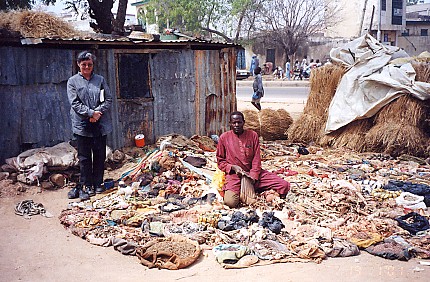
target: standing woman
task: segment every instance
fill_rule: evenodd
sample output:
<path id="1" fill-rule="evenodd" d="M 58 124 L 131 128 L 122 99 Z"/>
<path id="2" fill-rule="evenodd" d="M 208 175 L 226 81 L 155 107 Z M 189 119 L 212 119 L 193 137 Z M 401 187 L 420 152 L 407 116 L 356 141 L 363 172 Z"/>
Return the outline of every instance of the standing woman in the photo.
<path id="1" fill-rule="evenodd" d="M 68 199 L 74 199 L 79 197 L 82 200 L 86 200 L 97 193 L 102 193 L 104 190 L 102 186 L 104 171 L 104 166 L 106 155 L 106 142 L 107 136 L 112 130 L 112 125 L 110 113 L 110 109 L 112 104 L 112 98 L 111 93 L 104 77 L 100 75 L 94 74 L 93 70 L 96 57 L 88 51 L 82 51 L 77 58 L 77 63 L 79 68 L 79 72 L 70 78 L 67 83 L 67 92 L 69 101 L 71 105 L 71 112 L 72 130 L 77 141 L 78 156 L 80 167 L 80 180 L 77 186 L 68 192 Z"/>
<path id="2" fill-rule="evenodd" d="M 264 92 L 262 80 L 261 69 L 260 67 L 256 67 L 254 71 L 255 75 L 254 77 L 253 88 L 254 93 L 252 97 L 252 102 L 251 102 L 260 112 L 261 108 L 260 101 L 262 96 L 264 96 Z"/>

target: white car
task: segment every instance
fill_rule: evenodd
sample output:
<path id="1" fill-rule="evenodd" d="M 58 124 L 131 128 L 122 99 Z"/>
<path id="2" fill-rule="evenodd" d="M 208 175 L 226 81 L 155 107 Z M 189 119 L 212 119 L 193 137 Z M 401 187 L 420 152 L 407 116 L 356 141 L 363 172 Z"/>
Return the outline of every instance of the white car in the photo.
<path id="1" fill-rule="evenodd" d="M 236 70 L 236 79 L 239 80 L 245 79 L 249 77 L 250 75 L 251 77 L 251 74 L 249 70 L 241 69 L 243 70 L 237 69 Z"/>

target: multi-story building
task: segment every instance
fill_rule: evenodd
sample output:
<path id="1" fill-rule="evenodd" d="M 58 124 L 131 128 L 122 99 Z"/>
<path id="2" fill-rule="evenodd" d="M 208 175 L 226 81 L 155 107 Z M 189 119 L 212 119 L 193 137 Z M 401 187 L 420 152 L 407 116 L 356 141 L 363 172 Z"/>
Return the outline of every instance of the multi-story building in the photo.
<path id="1" fill-rule="evenodd" d="M 417 55 L 425 51 L 430 52 L 430 3 L 407 6 L 406 17 L 406 26 L 402 33 L 398 38 L 398 46 L 402 47 L 408 54 L 413 55 Z"/>
<path id="2" fill-rule="evenodd" d="M 335 0 L 329 2 L 339 7 L 340 15 L 339 23 L 332 28 L 328 29 L 324 36 L 331 38 L 355 38 L 369 32 L 376 38 L 385 44 L 398 46 L 404 49 L 411 55 L 417 55 L 424 51 L 428 51 L 430 44 L 430 4 L 423 0 L 419 1 L 417 5 L 406 5 L 407 0 Z"/>

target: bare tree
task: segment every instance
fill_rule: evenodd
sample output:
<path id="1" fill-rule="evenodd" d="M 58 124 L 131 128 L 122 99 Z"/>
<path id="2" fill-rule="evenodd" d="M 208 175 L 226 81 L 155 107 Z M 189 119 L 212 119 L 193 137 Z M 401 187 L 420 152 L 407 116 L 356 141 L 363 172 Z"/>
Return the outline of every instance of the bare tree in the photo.
<path id="1" fill-rule="evenodd" d="M 323 31 L 328 27 L 332 27 L 338 19 L 339 11 L 330 1 L 324 0 L 274 0 L 266 2 L 262 14 L 261 22 L 257 29 L 263 30 L 270 33 L 272 40 L 285 50 L 286 57 L 289 57 L 295 54 L 299 47 L 307 42 L 309 37 Z"/>

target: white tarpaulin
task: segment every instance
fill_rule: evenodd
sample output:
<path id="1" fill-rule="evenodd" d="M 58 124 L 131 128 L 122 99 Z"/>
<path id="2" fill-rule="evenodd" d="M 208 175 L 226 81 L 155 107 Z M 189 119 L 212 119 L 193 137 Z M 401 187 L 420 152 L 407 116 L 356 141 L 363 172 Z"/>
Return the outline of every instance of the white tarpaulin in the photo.
<path id="1" fill-rule="evenodd" d="M 348 43 L 342 47 L 331 49 L 330 56 L 333 62 L 339 64 L 346 66 L 348 70 L 342 78 L 329 107 L 328 118 L 325 130 L 326 134 L 338 129 L 355 120 L 367 118 L 372 116 L 378 112 L 382 107 L 402 95 L 409 94 L 419 99 L 423 100 L 430 99 L 430 83 L 419 82 L 415 81 L 415 71 L 410 63 L 405 63 L 399 67 L 389 63 L 394 59 L 410 57 L 406 52 L 397 47 L 383 45 L 370 35 L 366 35 Z"/>

